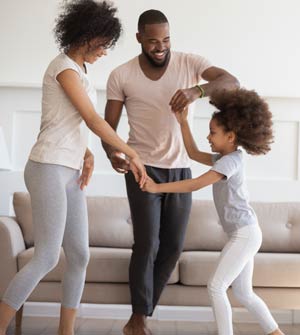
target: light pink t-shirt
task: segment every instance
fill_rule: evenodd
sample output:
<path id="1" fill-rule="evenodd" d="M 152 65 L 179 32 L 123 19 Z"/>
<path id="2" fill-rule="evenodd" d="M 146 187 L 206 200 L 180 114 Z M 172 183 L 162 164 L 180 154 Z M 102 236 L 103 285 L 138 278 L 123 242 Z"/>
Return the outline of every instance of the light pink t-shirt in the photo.
<path id="1" fill-rule="evenodd" d="M 130 129 L 128 143 L 139 155 L 143 163 L 154 167 L 165 168 L 184 168 L 190 166 L 190 162 L 183 143 L 180 127 L 169 105 L 170 100 L 177 90 L 179 89 L 192 87 L 200 82 L 202 73 L 211 66 L 210 62 L 201 56 L 177 52 L 171 52 L 171 56 L 170 61 L 166 70 L 162 77 L 158 80 L 154 81 L 146 77 L 140 66 L 138 56 L 128 62 L 116 68 L 110 75 L 107 85 L 107 100 L 114 100 L 123 101 L 127 112 Z"/>
<path id="2" fill-rule="evenodd" d="M 80 169 L 82 165 L 83 159 L 87 146 L 87 138 L 88 130 L 81 116 L 63 90 L 57 79 L 58 74 L 67 69 L 71 69 L 78 73 L 83 86 L 95 108 L 97 101 L 96 91 L 89 78 L 83 71 L 78 64 L 66 55 L 62 53 L 57 56 L 49 65 L 44 75 L 43 84 L 42 110 L 40 131 L 37 140 L 32 149 L 29 158 L 34 161 L 42 163 L 56 164 L 65 166 L 76 169 Z"/>

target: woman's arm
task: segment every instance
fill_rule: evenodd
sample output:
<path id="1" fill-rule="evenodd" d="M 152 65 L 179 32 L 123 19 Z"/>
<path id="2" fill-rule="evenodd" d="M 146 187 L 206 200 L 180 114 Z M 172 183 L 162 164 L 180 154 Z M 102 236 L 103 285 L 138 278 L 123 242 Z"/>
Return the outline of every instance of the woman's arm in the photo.
<path id="1" fill-rule="evenodd" d="M 68 69 L 61 72 L 57 77 L 57 79 L 61 86 L 73 105 L 79 113 L 85 122 L 88 128 L 104 141 L 122 152 L 131 158 L 131 165 L 132 171 L 137 179 L 143 184 L 146 177 L 145 169 L 136 152 L 125 143 L 115 132 L 106 121 L 97 114 L 91 101 L 82 85 L 78 74 L 74 70 Z"/>
<path id="2" fill-rule="evenodd" d="M 174 182 L 157 184 L 149 176 L 141 190 L 151 193 L 187 193 L 195 191 L 217 182 L 222 179 L 224 175 L 211 170 L 196 178 L 190 179 Z"/>

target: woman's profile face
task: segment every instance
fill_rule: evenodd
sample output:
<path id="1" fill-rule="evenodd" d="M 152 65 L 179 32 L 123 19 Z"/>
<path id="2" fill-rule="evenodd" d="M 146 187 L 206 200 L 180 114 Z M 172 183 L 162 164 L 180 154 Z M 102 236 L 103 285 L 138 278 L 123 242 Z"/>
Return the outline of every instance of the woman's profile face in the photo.
<path id="1" fill-rule="evenodd" d="M 88 63 L 92 64 L 104 55 L 104 56 L 107 55 L 107 50 L 110 46 L 110 41 L 109 41 L 105 38 L 100 38 L 96 37 L 98 38 L 94 38 L 86 43 L 84 51 L 84 61 Z"/>

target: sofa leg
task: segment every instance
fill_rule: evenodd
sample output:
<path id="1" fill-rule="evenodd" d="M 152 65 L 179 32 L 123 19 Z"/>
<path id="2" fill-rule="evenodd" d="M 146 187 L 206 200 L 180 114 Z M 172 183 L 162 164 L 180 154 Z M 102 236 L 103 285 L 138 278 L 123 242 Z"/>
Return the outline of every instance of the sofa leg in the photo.
<path id="1" fill-rule="evenodd" d="M 23 310 L 24 305 L 22 305 L 20 309 L 16 312 L 15 321 L 16 330 L 17 329 L 21 329 L 22 324 Z"/>

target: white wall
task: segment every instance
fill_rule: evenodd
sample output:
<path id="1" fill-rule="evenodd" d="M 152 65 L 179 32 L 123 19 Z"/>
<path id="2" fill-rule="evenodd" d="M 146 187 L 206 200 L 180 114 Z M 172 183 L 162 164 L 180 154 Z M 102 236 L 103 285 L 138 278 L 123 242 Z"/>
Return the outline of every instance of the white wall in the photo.
<path id="1" fill-rule="evenodd" d="M 208 58 L 216 65 L 227 69 L 239 78 L 243 86 L 255 89 L 268 100 L 274 113 L 275 129 L 275 142 L 272 152 L 265 157 L 248 157 L 248 181 L 252 200 L 277 201 L 300 200 L 299 180 L 300 176 L 299 134 L 300 110 L 300 68 L 298 64 L 300 57 L 300 46 L 296 37 L 300 29 L 300 21 L 298 17 L 300 10 L 300 3 L 296 0 L 279 1 L 275 0 L 258 0 L 248 1 L 234 0 L 220 1 L 187 0 L 182 2 L 171 0 L 143 0 L 135 1 L 115 0 L 124 29 L 121 40 L 113 51 L 109 52 L 109 56 L 90 68 L 92 78 L 98 88 L 99 102 L 98 112 L 102 113 L 105 102 L 105 82 L 110 71 L 116 66 L 139 53 L 139 46 L 135 40 L 136 25 L 138 16 L 143 10 L 154 8 L 163 10 L 170 20 L 172 44 L 173 49 L 202 54 Z M 22 1 L 0 0 L 0 124 L 3 128 L 13 163 L 13 170 L 8 172 L 0 172 L 0 214 L 10 214 L 10 197 L 14 191 L 25 190 L 22 173 L 28 154 L 38 132 L 40 113 L 41 82 L 44 71 L 49 62 L 57 53 L 52 33 L 54 19 L 57 13 L 59 0 L 30 0 Z M 90 144 L 96 155 L 96 172 L 87 194 L 99 194 L 126 195 L 122 177 L 113 172 L 100 146 L 98 139 L 91 135 Z M 211 110 L 206 101 L 198 101 L 194 108 L 193 126 L 197 142 L 208 150 L 205 139 L 209 117 Z M 127 122 L 125 113 L 121 121 L 120 128 L 123 139 L 127 138 Z M 210 188 L 194 193 L 196 198 L 211 198 Z M 193 165 L 194 175 L 205 170 L 200 166 Z"/>
<path id="2" fill-rule="evenodd" d="M 135 40 L 136 25 L 139 14 L 146 9 L 153 8 L 160 9 L 166 13 L 171 25 L 171 36 L 174 49 L 202 54 L 211 59 L 214 64 L 227 68 L 238 76 L 245 86 L 255 88 L 262 94 L 266 96 L 299 96 L 300 72 L 299 62 L 300 56 L 300 44 L 297 37 L 300 30 L 300 5 L 298 0 L 254 0 L 250 1 L 232 0 L 187 0 L 183 1 L 165 0 L 141 0 L 137 1 L 123 0 L 114 0 L 119 9 L 119 14 L 124 26 L 124 33 L 118 45 L 106 60 L 102 60 L 93 68 L 93 74 L 96 84 L 100 87 L 104 86 L 109 72 L 117 65 L 135 55 L 139 52 L 139 47 Z M 40 84 L 46 66 L 57 51 L 52 34 L 55 18 L 60 2 L 56 0 L 29 0 L 23 1 L 1 0 L 0 5 L 0 43 L 1 47 L 0 60 L 0 82 L 28 84 Z"/>

